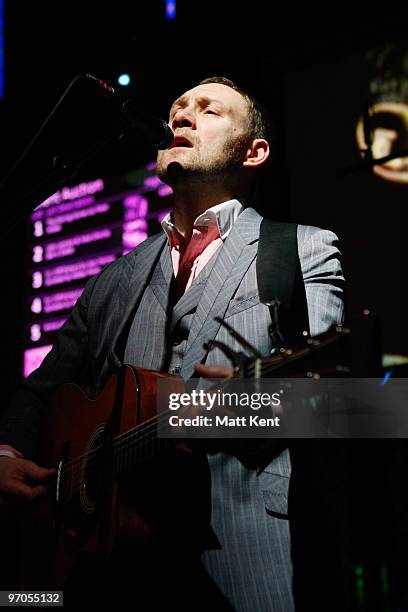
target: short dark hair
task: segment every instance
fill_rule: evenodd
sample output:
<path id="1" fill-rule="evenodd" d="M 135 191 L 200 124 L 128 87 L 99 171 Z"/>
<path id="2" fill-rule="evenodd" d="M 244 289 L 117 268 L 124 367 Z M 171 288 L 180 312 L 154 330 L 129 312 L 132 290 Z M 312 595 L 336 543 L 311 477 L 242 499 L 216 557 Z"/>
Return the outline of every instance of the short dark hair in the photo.
<path id="1" fill-rule="evenodd" d="M 267 112 L 253 95 L 239 86 L 231 80 L 222 76 L 213 76 L 200 81 L 199 85 L 214 83 L 223 84 L 238 92 L 245 100 L 248 106 L 249 134 L 254 138 L 261 138 L 270 141 L 273 137 L 271 125 L 271 120 Z"/>
<path id="2" fill-rule="evenodd" d="M 257 171 L 253 186 L 253 191 L 249 199 L 250 205 L 255 207 L 264 216 L 271 216 L 278 221 L 290 221 L 290 215 L 286 195 L 283 190 L 282 178 L 285 174 L 282 170 L 282 135 L 277 124 L 256 97 L 238 85 L 234 81 L 222 76 L 213 76 L 200 81 L 199 85 L 210 83 L 217 83 L 225 85 L 237 91 L 247 102 L 248 110 L 248 136 L 252 138 L 261 138 L 267 140 L 270 148 L 270 155 L 267 161 Z M 273 211 L 270 210 L 273 205 Z"/>
<path id="3" fill-rule="evenodd" d="M 393 40 L 383 45 L 369 49 L 366 55 L 369 65 L 369 70 L 371 74 L 369 85 L 370 103 L 375 104 L 383 102 L 408 103 L 408 80 L 407 76 L 408 62 L 408 45 L 405 39 L 402 40 Z"/>

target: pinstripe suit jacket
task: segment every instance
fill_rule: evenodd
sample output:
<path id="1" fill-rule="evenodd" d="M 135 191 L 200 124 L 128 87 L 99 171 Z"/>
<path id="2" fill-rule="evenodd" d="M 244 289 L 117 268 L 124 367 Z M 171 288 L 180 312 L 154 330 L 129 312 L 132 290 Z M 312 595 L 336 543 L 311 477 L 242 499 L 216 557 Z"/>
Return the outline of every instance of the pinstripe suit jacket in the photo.
<path id="1" fill-rule="evenodd" d="M 208 457 L 212 479 L 212 527 L 219 544 L 203 553 L 202 561 L 208 572 L 233 607 L 238 610 L 269 610 L 285 612 L 292 611 L 290 543 L 287 515 L 287 504 L 290 469 L 289 453 L 285 450 L 272 456 L 269 464 L 260 473 L 240 458 L 223 453 L 216 453 Z M 36 436 L 46 401 L 56 388 L 68 381 L 90 383 L 95 387 L 103 387 L 114 369 L 121 365 L 129 327 L 151 273 L 157 262 L 166 240 L 165 234 L 159 234 L 150 238 L 129 254 L 113 263 L 88 282 L 69 319 L 60 330 L 56 344 L 45 360 L 43 366 L 29 377 L 12 402 L 7 412 L 0 439 L 18 448 L 28 456 L 33 456 Z M 215 338 L 237 348 L 214 318 L 218 316 L 226 319 L 266 356 L 271 348 L 268 327 L 270 320 L 269 308 L 259 302 L 256 275 L 256 258 L 261 217 L 254 209 L 247 208 L 240 215 L 212 267 L 191 323 L 180 376 L 187 380 L 193 373 L 194 363 L 205 358 L 204 342 Z M 343 281 L 336 236 L 332 232 L 309 226 L 298 226 L 298 250 L 305 285 L 311 334 L 315 335 L 327 330 L 332 323 L 341 321 L 343 314 Z M 207 364 L 230 365 L 221 351 L 214 350 L 208 355 Z M 190 302 L 186 299 L 183 308 L 188 313 Z"/>

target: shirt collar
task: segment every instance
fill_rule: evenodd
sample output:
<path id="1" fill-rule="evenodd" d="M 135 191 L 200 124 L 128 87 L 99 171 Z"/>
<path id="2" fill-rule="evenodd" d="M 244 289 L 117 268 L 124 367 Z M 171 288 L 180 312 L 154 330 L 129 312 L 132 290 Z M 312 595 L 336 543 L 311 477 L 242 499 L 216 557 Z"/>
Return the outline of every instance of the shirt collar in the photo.
<path id="1" fill-rule="evenodd" d="M 219 235 L 224 242 L 231 230 L 234 223 L 239 215 L 244 209 L 244 200 L 232 199 L 209 208 L 197 217 L 194 223 L 194 227 L 198 226 L 202 227 L 204 226 L 208 227 L 217 226 Z M 168 213 L 163 219 L 161 223 L 163 229 L 166 233 L 171 242 L 171 236 L 178 232 L 172 221 L 172 213 Z"/>

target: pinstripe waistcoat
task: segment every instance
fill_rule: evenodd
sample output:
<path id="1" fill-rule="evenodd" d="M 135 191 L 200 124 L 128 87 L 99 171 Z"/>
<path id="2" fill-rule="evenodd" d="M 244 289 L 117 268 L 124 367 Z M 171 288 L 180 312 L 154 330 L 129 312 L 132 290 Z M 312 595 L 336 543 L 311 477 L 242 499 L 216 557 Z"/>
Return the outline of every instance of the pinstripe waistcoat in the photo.
<path id="1" fill-rule="evenodd" d="M 206 356 L 202 344 L 215 336 L 235 349 L 240 349 L 214 320 L 214 315 L 223 316 L 266 356 L 272 347 L 268 331 L 270 320 L 269 308 L 259 303 L 256 276 L 256 258 L 261 218 L 253 209 L 246 209 L 238 219 L 226 242 L 202 271 L 192 286 L 172 307 L 170 290 L 173 273 L 170 252 L 162 238 L 160 242 L 162 249 L 133 319 L 125 348 L 125 362 L 154 369 L 180 373 L 186 379 L 191 376 L 194 362 L 207 358 L 207 363 L 230 365 L 221 351 L 215 351 Z M 232 455 L 220 452 L 208 455 L 211 477 L 211 525 L 218 543 L 202 553 L 201 560 L 211 578 L 234 609 L 246 611 L 263 610 L 289 612 L 293 609 L 292 578 L 288 516 L 288 492 L 290 472 L 289 452 L 281 448 L 261 471 Z M 333 321 L 341 317 L 339 297 L 339 277 L 333 285 L 333 297 L 325 294 L 325 286 L 305 287 L 309 301 L 312 333 L 319 333 Z M 305 240 L 309 238 L 312 257 L 318 258 L 324 243 L 317 240 L 320 229 L 299 226 L 299 251 L 303 273 L 312 262 L 304 260 Z M 335 264 L 335 258 L 328 251 L 323 256 Z M 334 266 L 332 270 L 334 277 L 340 272 Z M 323 268 L 317 272 L 323 276 Z"/>

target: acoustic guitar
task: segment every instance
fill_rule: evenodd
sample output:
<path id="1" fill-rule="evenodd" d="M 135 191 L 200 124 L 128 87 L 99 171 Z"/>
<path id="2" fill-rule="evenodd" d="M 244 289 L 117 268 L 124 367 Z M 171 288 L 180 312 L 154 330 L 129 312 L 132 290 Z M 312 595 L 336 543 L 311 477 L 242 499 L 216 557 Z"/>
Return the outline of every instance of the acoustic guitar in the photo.
<path id="1" fill-rule="evenodd" d="M 123 540 L 145 542 L 156 537 L 148 518 L 135 507 L 123 482 L 129 474 L 136 474 L 132 484 L 137 486 L 137 474 L 159 456 L 165 462 L 169 452 L 191 453 L 188 447 L 179 440 L 157 438 L 157 388 L 159 379 L 170 378 L 174 392 L 181 393 L 185 390 L 183 380 L 176 376 L 126 365 L 113 375 L 102 392 L 94 399 L 76 384 L 66 384 L 55 393 L 43 421 L 39 442 L 37 461 L 40 466 L 57 468 L 57 476 L 53 490 L 34 504 L 23 531 L 22 588 L 28 590 L 61 589 L 80 555 L 85 552 L 95 558 L 105 560 L 109 558 L 115 546 Z M 278 371 L 280 376 L 335 376 L 348 374 L 347 358 L 350 353 L 348 345 L 350 330 L 344 327 L 336 327 L 319 337 L 305 339 L 305 343 L 296 349 L 283 349 L 277 354 L 267 358 L 246 359 L 241 376 L 274 376 Z"/>

